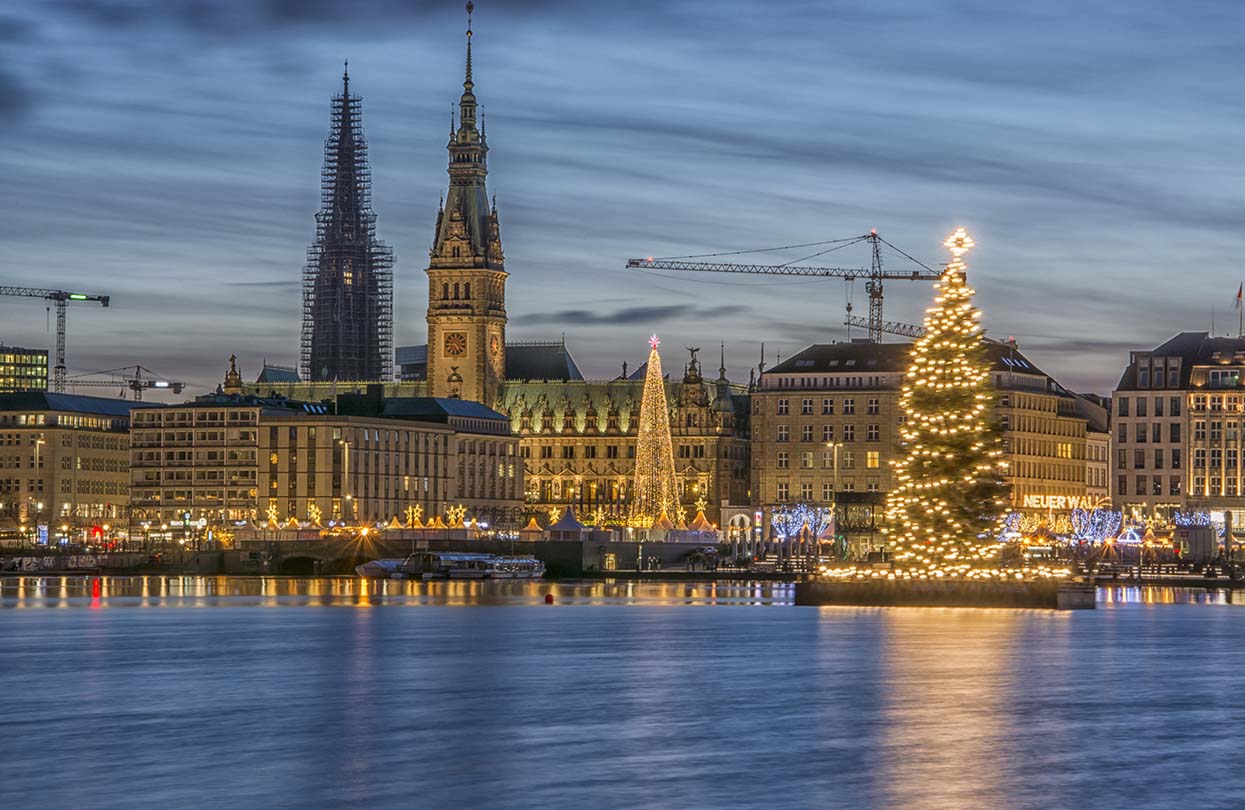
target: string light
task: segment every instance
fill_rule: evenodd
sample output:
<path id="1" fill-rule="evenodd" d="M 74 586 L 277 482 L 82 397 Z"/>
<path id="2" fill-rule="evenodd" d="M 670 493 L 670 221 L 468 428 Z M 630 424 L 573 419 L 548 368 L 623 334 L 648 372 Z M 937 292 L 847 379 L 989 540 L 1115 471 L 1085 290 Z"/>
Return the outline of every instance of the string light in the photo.
<path id="1" fill-rule="evenodd" d="M 999 572 L 994 530 L 1002 515 L 1007 492 L 1000 434 L 990 418 L 994 395 L 989 383 L 989 364 L 982 339 L 979 310 L 971 304 L 974 291 L 966 284 L 964 256 L 973 246 L 973 239 L 961 227 L 943 243 L 953 255 L 936 285 L 935 305 L 926 311 L 925 335 L 914 342 L 899 401 L 905 418 L 900 428 L 901 451 L 894 463 L 896 485 L 887 498 L 885 534 L 888 538 L 897 578 L 959 577 L 984 578 L 1011 577 L 1013 572 Z"/>
<path id="2" fill-rule="evenodd" d="M 628 521 L 629 525 L 650 529 L 663 513 L 681 520 L 677 494 L 677 487 L 668 408 L 660 359 L 657 349 L 660 343 L 655 333 L 649 340 L 650 350 L 642 395 L 636 444 L 636 454 L 631 511 Z"/>

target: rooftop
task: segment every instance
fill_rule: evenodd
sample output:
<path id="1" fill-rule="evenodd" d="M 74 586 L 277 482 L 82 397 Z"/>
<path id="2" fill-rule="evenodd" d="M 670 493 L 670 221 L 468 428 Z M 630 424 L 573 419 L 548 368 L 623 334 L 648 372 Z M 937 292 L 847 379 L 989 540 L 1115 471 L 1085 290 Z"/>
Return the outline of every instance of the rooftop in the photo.
<path id="1" fill-rule="evenodd" d="M 10 393 L 0 394 L 0 411 L 52 411 L 90 414 L 128 418 L 132 408 L 159 407 L 156 403 L 136 402 L 124 399 L 53 393 L 42 391 L 22 391 Z"/>

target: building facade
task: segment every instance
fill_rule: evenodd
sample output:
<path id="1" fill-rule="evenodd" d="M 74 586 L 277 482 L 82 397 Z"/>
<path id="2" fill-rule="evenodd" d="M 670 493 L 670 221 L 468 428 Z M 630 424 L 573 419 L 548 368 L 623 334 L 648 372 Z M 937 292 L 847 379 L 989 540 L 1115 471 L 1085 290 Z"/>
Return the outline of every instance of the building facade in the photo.
<path id="1" fill-rule="evenodd" d="M 1170 518 L 1178 511 L 1232 511 L 1238 521 L 1245 516 L 1245 483 L 1243 473 L 1245 442 L 1245 337 L 1213 337 L 1205 332 L 1186 332 L 1178 334 L 1152 350 L 1130 352 L 1129 362 L 1112 397 L 1113 498 L 1116 506 L 1134 517 Z"/>
<path id="2" fill-rule="evenodd" d="M 506 368 L 505 330 L 507 321 L 505 298 L 506 274 L 496 205 L 490 205 L 486 185 L 488 148 L 482 122 L 477 127 L 477 104 L 472 76 L 471 32 L 468 28 L 466 73 L 459 105 L 459 122 L 448 143 L 450 184 L 445 200 L 438 213 L 435 236 L 426 271 L 429 284 L 427 319 L 428 335 L 425 370 L 430 396 L 462 398 L 492 406 L 496 403 Z"/>
<path id="3" fill-rule="evenodd" d="M 48 354 L 47 350 L 29 349 L 20 347 L 0 345 L 0 393 L 6 393 L 22 391 L 46 391 L 48 387 Z"/>
<path id="4" fill-rule="evenodd" d="M 124 529 L 129 509 L 130 410 L 143 407 L 120 399 L 33 392 L 0 394 L 0 530 L 12 537 L 25 534 L 26 539 L 78 542 L 111 538 Z"/>
<path id="5" fill-rule="evenodd" d="M 316 217 L 316 241 L 309 247 L 303 277 L 303 319 L 301 353 L 301 375 L 306 380 L 387 380 L 392 374 L 392 254 L 390 248 L 376 238 L 376 217 L 371 207 L 371 180 L 366 145 L 361 126 L 361 99 L 351 94 L 348 74 L 344 74 L 342 93 L 333 99 L 331 131 L 326 141 L 322 185 L 322 206 Z"/>
<path id="6" fill-rule="evenodd" d="M 781 505 L 800 502 L 824 505 L 839 502 L 839 525 L 858 551 L 878 547 L 885 496 L 895 486 L 892 464 L 900 450 L 900 394 L 911 345 L 860 342 L 813 345 L 763 373 L 751 395 L 751 456 L 753 498 L 765 514 Z M 1092 453 L 1101 453 L 1106 430 L 1106 412 L 1099 406 L 1068 391 L 1031 363 L 1013 344 L 988 342 L 992 384 L 998 389 L 995 412 L 1002 429 L 1013 509 L 1039 512 L 1091 505 L 1103 491 L 1101 461 L 1093 462 Z"/>
<path id="7" fill-rule="evenodd" d="M 135 521 L 145 528 L 203 520 L 214 525 L 246 521 L 376 523 L 398 518 L 406 523 L 414 512 L 430 519 L 452 506 L 465 506 L 469 516 L 487 516 L 502 524 L 518 522 L 522 509 L 522 477 L 518 438 L 510 434 L 508 419 L 476 403 L 426 399 L 383 399 L 378 388 L 366 394 L 343 395 L 335 405 L 258 397 L 228 390 L 181 405 L 158 406 L 135 413 L 132 471 Z"/>
<path id="8" fill-rule="evenodd" d="M 525 345 L 512 355 L 509 371 L 520 377 L 506 380 L 497 409 L 510 417 L 512 429 L 521 437 L 521 453 L 525 467 L 526 507 L 534 513 L 551 514 L 571 504 L 585 521 L 601 516 L 615 522 L 626 519 L 631 501 L 640 405 L 644 386 L 645 366 L 630 375 L 602 381 L 584 381 L 563 343 Z M 727 380 L 724 366 L 714 380 L 706 379 L 693 352 L 681 379 L 666 381 L 679 500 L 689 520 L 702 505 L 708 519 L 720 526 L 742 525 L 738 518 L 751 514 L 747 457 L 747 396 L 745 388 Z"/>

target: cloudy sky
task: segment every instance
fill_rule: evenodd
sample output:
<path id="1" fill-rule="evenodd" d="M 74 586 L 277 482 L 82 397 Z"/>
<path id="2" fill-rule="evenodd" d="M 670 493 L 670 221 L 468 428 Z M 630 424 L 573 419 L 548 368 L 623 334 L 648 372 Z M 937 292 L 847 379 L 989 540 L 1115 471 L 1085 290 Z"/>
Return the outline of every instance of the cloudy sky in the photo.
<path id="1" fill-rule="evenodd" d="M 1217 332 L 1236 331 L 1235 292 L 1245 273 L 1245 170 L 1242 158 L 1245 16 L 1235 2 L 1138 0 L 1025 4 L 964 0 L 626 2 L 480 0 L 475 17 L 475 80 L 488 123 L 491 190 L 497 194 L 507 258 L 512 339 L 566 337 L 586 375 L 613 375 L 622 361 L 639 362 L 653 330 L 672 348 L 700 344 L 715 367 L 717 343 L 725 339 L 731 377 L 744 380 L 764 341 L 769 362 L 811 343 L 845 339 L 843 281 L 627 271 L 627 257 L 688 255 L 813 242 L 878 231 L 928 264 L 943 260 L 941 240 L 957 224 L 977 238 L 969 271 L 992 336 L 1014 335 L 1029 356 L 1072 388 L 1109 392 L 1131 349 L 1153 347 L 1176 331 L 1208 329 L 1214 306 Z M 251 376 L 263 361 L 297 361 L 301 268 L 313 228 L 330 103 L 346 58 L 364 109 L 380 235 L 396 249 L 396 344 L 424 342 L 425 261 L 445 172 L 450 109 L 461 91 L 464 15 L 459 2 L 300 0 L 48 0 L 36 3 L 0 1 L 0 280 L 6 284 L 65 287 L 113 295 L 110 310 L 75 305 L 70 314 L 69 365 L 83 371 L 139 363 L 202 387 L 215 384 L 231 351 Z M 0 341 L 32 346 L 51 343 L 40 301 L 0 298 Z M 918 322 L 931 292 L 924 283 L 894 282 L 886 287 L 886 317 Z M 869 255 L 855 248 L 809 261 L 860 267 Z M 796 249 L 757 257 L 781 263 L 809 254 Z M 856 314 L 867 311 L 863 282 L 855 284 Z"/>

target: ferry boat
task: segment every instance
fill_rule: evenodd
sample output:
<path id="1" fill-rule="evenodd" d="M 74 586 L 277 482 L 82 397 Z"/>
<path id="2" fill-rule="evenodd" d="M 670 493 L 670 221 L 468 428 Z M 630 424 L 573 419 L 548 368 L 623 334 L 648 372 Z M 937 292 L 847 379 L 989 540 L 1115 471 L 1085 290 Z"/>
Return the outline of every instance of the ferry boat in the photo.
<path id="1" fill-rule="evenodd" d="M 533 557 L 504 557 L 491 554 L 423 551 L 411 555 L 404 560 L 390 576 L 394 578 L 427 580 L 432 579 L 537 579 L 543 577 L 545 570 L 544 564 Z"/>
<path id="2" fill-rule="evenodd" d="M 364 578 L 390 578 L 397 572 L 404 562 L 404 559 L 379 559 L 366 562 L 355 567 L 356 574 Z"/>

